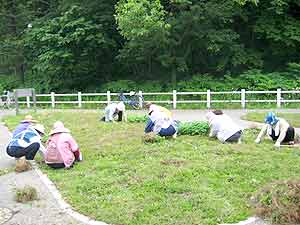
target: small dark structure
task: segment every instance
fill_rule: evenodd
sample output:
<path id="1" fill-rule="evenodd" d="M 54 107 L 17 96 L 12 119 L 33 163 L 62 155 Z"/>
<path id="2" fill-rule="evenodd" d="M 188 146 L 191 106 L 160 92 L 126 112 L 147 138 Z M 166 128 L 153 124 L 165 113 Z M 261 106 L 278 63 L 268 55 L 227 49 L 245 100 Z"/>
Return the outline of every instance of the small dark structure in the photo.
<path id="1" fill-rule="evenodd" d="M 16 110 L 16 114 L 20 113 L 19 112 L 19 105 L 18 98 L 23 97 L 32 97 L 33 102 L 34 106 L 34 110 L 36 111 L 36 96 L 35 89 L 31 88 L 27 89 L 16 89 L 14 90 L 14 94 Z"/>

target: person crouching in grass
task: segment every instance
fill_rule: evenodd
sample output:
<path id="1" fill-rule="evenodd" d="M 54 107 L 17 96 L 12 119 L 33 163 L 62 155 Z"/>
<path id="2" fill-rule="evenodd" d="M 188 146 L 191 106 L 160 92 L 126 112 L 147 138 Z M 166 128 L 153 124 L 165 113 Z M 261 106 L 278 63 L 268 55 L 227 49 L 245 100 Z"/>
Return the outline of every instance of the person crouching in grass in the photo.
<path id="1" fill-rule="evenodd" d="M 108 122 L 114 122 L 114 119 L 117 115 L 118 117 L 117 121 L 127 121 L 127 118 L 125 110 L 125 104 L 122 102 L 118 102 L 120 103 L 112 103 L 107 106 L 104 111 L 105 115 L 102 119 L 101 117 L 101 121 Z"/>
<path id="2" fill-rule="evenodd" d="M 209 137 L 215 137 L 223 143 L 229 142 L 230 143 L 241 143 L 242 131 L 242 129 L 235 123 L 233 121 L 230 117 L 225 114 L 220 110 L 215 110 L 206 114 L 206 117 L 208 121 L 210 129 Z"/>
<path id="3" fill-rule="evenodd" d="M 276 116 L 273 112 L 269 112 L 265 118 L 265 123 L 255 141 L 257 144 L 260 143 L 264 135 L 267 133 L 275 143 L 274 147 L 280 147 L 281 143 L 286 143 L 290 145 L 293 145 L 295 140 L 295 129 L 284 119 Z"/>
<path id="4" fill-rule="evenodd" d="M 175 139 L 177 132 L 177 127 L 176 122 L 172 119 L 169 118 L 165 113 L 158 111 L 152 111 L 148 114 L 149 116 L 144 132 L 147 133 L 153 132 L 153 133 L 163 137 L 174 137 Z"/>
<path id="5" fill-rule="evenodd" d="M 17 159 L 16 166 L 22 162 L 26 160 L 32 160 L 34 159 L 37 152 L 40 151 L 41 155 L 44 157 L 45 152 L 46 150 L 42 143 L 41 144 L 41 139 L 45 132 L 44 126 L 40 124 L 35 124 L 37 125 L 26 127 L 28 128 L 18 133 L 14 136 L 12 138 L 8 144 L 7 147 L 7 154 L 12 157 L 14 157 Z"/>
<path id="6" fill-rule="evenodd" d="M 45 161 L 47 165 L 55 169 L 62 168 L 68 168 L 72 167 L 75 161 L 82 161 L 82 155 L 77 144 L 75 140 L 71 135 L 69 129 L 65 128 L 63 123 L 60 121 L 56 121 L 53 126 L 53 130 L 49 134 L 50 136 L 47 142 L 47 149 L 45 155 Z"/>

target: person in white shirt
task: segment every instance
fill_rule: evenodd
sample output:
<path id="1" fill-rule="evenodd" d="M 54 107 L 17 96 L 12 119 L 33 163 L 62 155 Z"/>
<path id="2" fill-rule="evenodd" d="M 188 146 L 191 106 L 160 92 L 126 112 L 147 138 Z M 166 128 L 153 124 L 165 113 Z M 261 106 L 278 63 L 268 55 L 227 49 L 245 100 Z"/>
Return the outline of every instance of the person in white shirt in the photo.
<path id="1" fill-rule="evenodd" d="M 173 117 L 173 115 L 171 111 L 164 107 L 154 104 L 150 102 L 147 102 L 144 104 L 146 109 L 148 109 L 148 114 L 152 113 L 150 112 L 158 111 L 166 114 L 168 118 L 172 119 Z"/>
<path id="2" fill-rule="evenodd" d="M 112 103 L 107 106 L 104 111 L 105 115 L 101 120 L 101 121 L 110 122 L 114 122 L 114 119 L 117 115 L 118 117 L 117 121 L 127 121 L 127 118 L 125 110 L 125 105 L 122 101 L 118 103 Z"/>
<path id="3" fill-rule="evenodd" d="M 260 143 L 264 135 L 268 134 L 272 139 L 275 143 L 275 147 L 280 147 L 281 143 L 294 144 L 295 134 L 295 129 L 291 126 L 289 124 L 285 119 L 278 117 L 277 118 L 273 112 L 269 112 L 266 117 L 265 119 L 265 123 L 255 141 L 256 143 Z"/>
<path id="4" fill-rule="evenodd" d="M 206 113 L 206 117 L 208 121 L 210 129 L 209 137 L 215 137 L 223 143 L 230 142 L 236 142 L 241 143 L 242 129 L 235 123 L 233 121 L 230 117 L 226 115 L 220 110 L 216 110 L 214 111 Z"/>
<path id="5" fill-rule="evenodd" d="M 175 139 L 177 132 L 177 126 L 176 122 L 172 119 L 169 118 L 165 113 L 158 111 L 152 111 L 149 113 L 149 117 L 144 131 L 147 133 L 153 132 L 155 134 L 165 137 L 174 137 Z"/>

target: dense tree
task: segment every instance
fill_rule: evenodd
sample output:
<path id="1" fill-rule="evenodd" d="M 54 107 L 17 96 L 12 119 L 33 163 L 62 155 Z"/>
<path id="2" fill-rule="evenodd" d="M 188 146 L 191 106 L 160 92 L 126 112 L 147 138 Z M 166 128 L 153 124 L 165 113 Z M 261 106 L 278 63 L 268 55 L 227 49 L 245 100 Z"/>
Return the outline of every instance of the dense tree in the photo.
<path id="1" fill-rule="evenodd" d="M 216 78 L 243 73 L 248 70 L 256 69 L 267 72 L 286 70 L 289 62 L 289 70 L 299 75 L 300 41 L 300 0 L 137 0 L 28 0 L 0 0 L 0 74 L 4 74 L 6 78 L 18 77 L 20 83 L 14 83 L 8 87 L 23 86 L 35 86 L 40 91 L 57 90 L 61 92 L 74 89 L 95 90 L 105 83 L 115 80 L 158 80 L 162 83 L 172 81 L 175 88 L 177 81 L 194 79 L 196 74 L 209 74 Z"/>

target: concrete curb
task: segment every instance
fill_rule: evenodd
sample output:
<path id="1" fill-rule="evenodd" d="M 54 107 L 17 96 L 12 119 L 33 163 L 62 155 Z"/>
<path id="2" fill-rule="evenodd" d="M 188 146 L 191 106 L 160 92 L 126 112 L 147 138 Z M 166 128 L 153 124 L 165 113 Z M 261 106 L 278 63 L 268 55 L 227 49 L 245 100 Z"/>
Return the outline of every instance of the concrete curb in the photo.
<path id="1" fill-rule="evenodd" d="M 252 224 L 258 221 L 259 220 L 261 220 L 259 218 L 255 217 L 251 217 L 247 219 L 247 220 L 239 222 L 240 223 L 232 224 L 218 224 L 221 225 L 247 225 Z"/>
<path id="2" fill-rule="evenodd" d="M 60 208 L 70 216 L 79 221 L 85 224 L 90 225 L 108 225 L 108 224 L 104 222 L 98 221 L 92 219 L 73 210 L 71 206 L 63 200 L 63 199 L 60 193 L 57 189 L 54 183 L 44 174 L 42 172 L 38 167 L 35 161 L 31 162 L 34 170 L 38 175 L 42 181 L 51 193 L 58 203 Z"/>
<path id="3" fill-rule="evenodd" d="M 58 203 L 60 208 L 66 213 L 73 218 L 87 225 L 108 225 L 108 224 L 104 222 L 98 221 L 92 219 L 73 210 L 71 206 L 63 200 L 63 199 L 60 193 L 53 182 L 38 168 L 38 166 L 35 161 L 31 161 L 34 170 L 53 196 Z M 5 126 L 10 136 L 11 137 L 12 137 L 12 133 L 10 132 L 6 126 Z"/>

